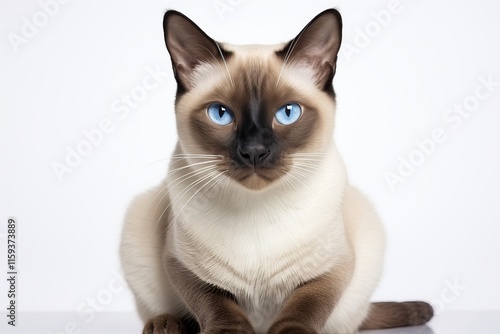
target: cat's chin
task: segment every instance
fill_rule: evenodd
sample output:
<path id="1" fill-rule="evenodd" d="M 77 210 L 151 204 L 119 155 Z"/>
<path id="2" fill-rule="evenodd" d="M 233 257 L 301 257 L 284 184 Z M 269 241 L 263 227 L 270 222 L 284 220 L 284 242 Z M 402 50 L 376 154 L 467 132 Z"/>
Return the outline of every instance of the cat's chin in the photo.
<path id="1" fill-rule="evenodd" d="M 264 175 L 263 173 L 252 172 L 247 174 L 242 178 L 240 174 L 236 179 L 237 182 L 245 188 L 252 191 L 261 191 L 266 189 L 270 187 L 279 177 L 275 176 L 276 175 L 270 176 Z"/>

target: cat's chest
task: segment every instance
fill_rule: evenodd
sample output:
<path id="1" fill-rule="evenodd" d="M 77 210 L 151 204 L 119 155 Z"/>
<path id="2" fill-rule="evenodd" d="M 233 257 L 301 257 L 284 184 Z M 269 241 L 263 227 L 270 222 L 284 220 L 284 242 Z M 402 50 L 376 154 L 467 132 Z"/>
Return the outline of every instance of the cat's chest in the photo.
<path id="1" fill-rule="evenodd" d="M 266 212 L 265 207 L 251 212 L 243 210 L 237 214 L 225 213 L 228 215 L 211 216 L 210 211 L 195 218 L 198 222 L 196 229 L 179 223 L 175 231 L 177 241 L 176 256 L 193 272 L 204 281 L 222 288 L 233 294 L 257 332 L 266 332 L 279 311 L 284 301 L 298 285 L 320 275 L 334 266 L 345 250 L 345 241 L 339 228 L 340 224 L 335 214 L 326 210 L 321 215 L 308 210 L 301 211 L 291 210 Z M 218 224 L 212 224 L 211 219 L 215 220 Z"/>
<path id="2" fill-rule="evenodd" d="M 261 310 L 271 309 L 277 305 L 264 305 L 260 302 L 272 300 L 279 304 L 297 285 L 319 275 L 335 264 L 336 258 L 335 254 L 341 254 L 345 245 L 342 231 L 341 217 L 332 209 L 319 210 L 321 206 L 284 207 L 260 205 L 244 206 L 237 210 L 221 209 L 215 203 L 210 207 L 205 209 L 198 207 L 197 211 L 189 210 L 179 216 L 174 228 L 175 254 L 187 267 L 203 280 L 223 288 L 241 298 L 241 302 L 251 309 Z"/>

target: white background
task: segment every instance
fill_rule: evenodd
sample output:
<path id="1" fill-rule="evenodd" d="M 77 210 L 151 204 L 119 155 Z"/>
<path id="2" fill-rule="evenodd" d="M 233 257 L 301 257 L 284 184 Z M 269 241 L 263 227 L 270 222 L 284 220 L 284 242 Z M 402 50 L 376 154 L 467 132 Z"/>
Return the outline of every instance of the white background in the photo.
<path id="1" fill-rule="evenodd" d="M 266 44 L 286 41 L 294 37 L 311 18 L 331 5 L 341 10 L 344 20 L 344 48 L 340 55 L 334 85 L 338 95 L 336 139 L 347 164 L 351 181 L 371 196 L 383 220 L 388 234 L 388 251 L 383 279 L 373 299 L 396 300 L 424 299 L 448 310 L 500 310 L 500 209 L 500 150 L 500 86 L 457 127 L 443 118 L 447 110 L 472 99 L 482 76 L 500 83 L 499 2 L 492 0 L 462 1 L 401 0 L 399 10 L 379 32 L 373 14 L 389 8 L 389 0 L 337 1 L 272 1 L 264 0 L 174 1 L 74 0 L 62 6 L 36 34 L 16 49 L 9 40 L 10 33 L 22 36 L 23 18 L 30 20 L 42 10 L 38 1 L 0 1 L 0 254 L 4 254 L 7 217 L 16 217 L 19 225 L 19 306 L 22 311 L 73 311 L 75 319 L 85 319 L 75 311 L 89 304 L 89 298 L 103 297 L 119 271 L 118 247 L 122 222 L 127 205 L 136 194 L 159 182 L 166 172 L 167 159 L 177 141 L 173 108 L 175 85 L 163 39 L 162 18 L 166 8 L 181 10 L 214 38 L 236 44 Z M 52 166 L 55 161 L 64 165 L 68 147 L 75 149 L 85 138 L 81 131 L 97 128 L 103 119 L 110 119 L 114 127 L 81 163 L 59 180 Z M 441 128 L 447 138 L 401 183 L 391 190 L 384 175 L 397 171 L 401 157 L 407 158 L 419 148 L 415 142 L 429 138 L 436 128 Z M 144 100 L 123 117 L 113 112 L 113 103 L 122 106 L 121 96 L 139 89 L 149 69 L 162 71 L 158 87 L 148 92 Z M 134 311 L 132 295 L 125 291 L 114 293 L 100 305 L 104 311 Z M 0 306 L 6 303 L 6 281 L 0 280 Z M 372 36 L 361 46 L 359 34 L 367 28 Z M 217 11 L 216 3 L 227 3 L 226 12 Z M 0 268 L 5 268 L 5 255 L 0 256 Z"/>

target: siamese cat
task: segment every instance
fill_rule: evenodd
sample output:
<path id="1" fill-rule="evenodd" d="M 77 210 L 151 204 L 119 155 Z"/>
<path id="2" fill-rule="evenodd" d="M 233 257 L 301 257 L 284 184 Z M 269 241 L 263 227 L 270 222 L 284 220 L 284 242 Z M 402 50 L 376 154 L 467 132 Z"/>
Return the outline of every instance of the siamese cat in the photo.
<path id="1" fill-rule="evenodd" d="M 177 86 L 175 108 L 179 142 L 172 156 L 167 179 L 156 188 L 137 197 L 129 208 L 122 235 L 121 258 L 127 281 L 135 296 L 138 311 L 145 324 L 143 334 L 214 333 L 269 333 L 274 334 L 353 333 L 360 329 L 375 329 L 425 324 L 434 314 L 429 304 L 422 302 L 397 302 L 370 303 L 369 299 L 379 280 L 384 254 L 384 233 L 373 207 L 364 195 L 348 184 L 344 165 L 333 139 L 336 103 L 332 81 L 335 75 L 337 55 L 341 44 L 342 22 L 338 10 L 330 9 L 319 14 L 290 42 L 272 46 L 251 45 L 237 46 L 214 41 L 187 17 L 177 11 L 167 11 L 163 23 L 166 46 L 170 55 Z"/>

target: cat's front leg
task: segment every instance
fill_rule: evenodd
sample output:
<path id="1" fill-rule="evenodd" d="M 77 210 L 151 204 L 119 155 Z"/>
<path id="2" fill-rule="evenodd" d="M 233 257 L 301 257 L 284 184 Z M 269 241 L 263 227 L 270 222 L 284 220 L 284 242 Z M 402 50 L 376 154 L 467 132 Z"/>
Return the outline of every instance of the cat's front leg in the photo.
<path id="1" fill-rule="evenodd" d="M 353 268 L 353 261 L 346 261 L 344 265 L 336 268 L 298 287 L 294 291 L 285 301 L 277 317 L 267 333 L 269 334 L 316 334 L 321 332 L 335 307 L 352 276 Z"/>
<path id="2" fill-rule="evenodd" d="M 240 307 L 232 294 L 215 286 L 207 284 L 198 278 L 195 274 L 185 267 L 175 258 L 167 257 L 167 270 L 170 278 L 176 289 L 186 304 L 193 317 L 196 318 L 200 327 L 201 334 L 256 334 L 244 312 Z"/>

